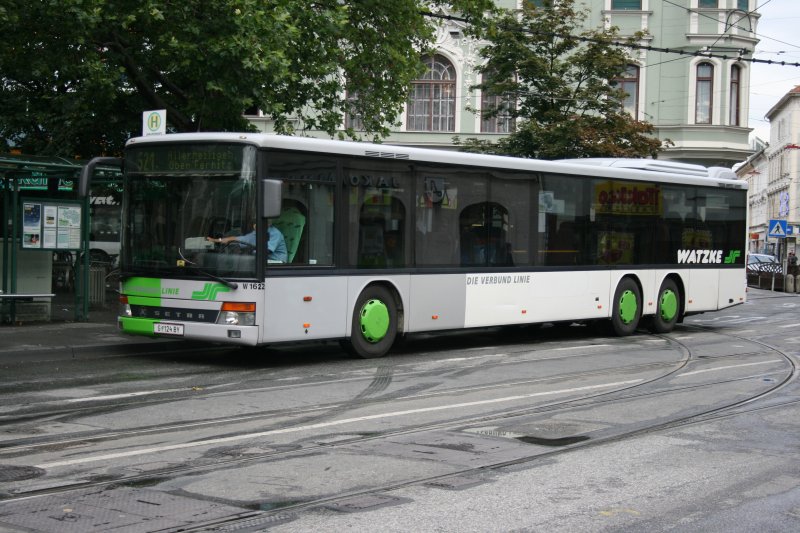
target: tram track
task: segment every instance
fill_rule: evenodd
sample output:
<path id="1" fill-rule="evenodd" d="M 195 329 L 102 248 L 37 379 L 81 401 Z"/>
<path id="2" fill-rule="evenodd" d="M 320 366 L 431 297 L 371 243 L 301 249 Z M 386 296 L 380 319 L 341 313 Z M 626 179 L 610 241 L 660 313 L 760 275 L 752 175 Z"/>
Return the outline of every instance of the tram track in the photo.
<path id="1" fill-rule="evenodd" d="M 395 483 L 390 483 L 364 490 L 356 490 L 303 502 L 285 505 L 278 509 L 257 512 L 244 516 L 238 516 L 228 520 L 218 520 L 188 528 L 181 528 L 183 532 L 233 531 L 248 524 L 267 524 L 271 522 L 288 522 L 294 519 L 297 513 L 327 506 L 360 497 L 378 494 L 385 494 L 408 487 L 423 485 L 436 486 L 447 485 L 447 480 L 457 478 L 471 478 L 478 479 L 478 483 L 483 482 L 479 477 L 508 468 L 528 465 L 536 461 L 542 461 L 594 447 L 603 446 L 653 433 L 745 414 L 752 412 L 786 407 L 800 404 L 800 399 L 784 401 L 767 406 L 753 406 L 749 409 L 743 410 L 738 409 L 779 392 L 797 378 L 798 367 L 793 358 L 782 351 L 765 343 L 732 335 L 745 341 L 759 344 L 781 356 L 788 363 L 791 370 L 782 380 L 765 391 L 737 401 L 665 422 L 647 425 L 613 435 L 595 438 L 567 445 L 562 448 L 545 451 L 512 460 L 500 461 L 471 468 L 465 468 L 445 474 L 422 477 Z M 693 326 L 708 332 L 709 328 Z"/>
<path id="2" fill-rule="evenodd" d="M 177 430 L 205 425 L 217 425 L 252 420 L 268 419 L 278 415 L 301 416 L 308 412 L 337 413 L 353 407 L 394 400 L 406 400 L 528 385 L 551 381 L 568 380 L 627 372 L 654 370 L 674 367 L 675 362 L 640 363 L 602 370 L 573 372 L 525 380 L 507 381 L 484 385 L 461 387 L 450 387 L 434 392 L 427 392 L 418 385 L 380 395 L 394 378 L 438 379 L 478 372 L 483 368 L 530 363 L 534 360 L 492 358 L 490 362 L 478 356 L 479 361 L 466 367 L 449 369 L 445 374 L 439 367 L 421 371 L 397 371 L 399 365 L 382 362 L 374 369 L 374 374 L 342 378 L 332 376 L 314 381 L 295 381 L 241 389 L 242 382 L 143 392 L 136 391 L 118 395 L 47 401 L 34 404 L 4 406 L 5 411 L 10 414 L 0 415 L 0 427 L 23 423 L 29 425 L 44 421 L 66 422 L 82 417 L 106 414 L 110 412 L 153 406 L 176 401 L 212 399 L 229 395 L 301 390 L 305 388 L 352 382 L 369 382 L 365 388 L 348 400 L 304 409 L 272 410 L 251 414 L 191 421 L 184 424 L 172 423 L 108 432 L 108 436 L 133 435 L 168 430 Z M 0 442 L 0 454 L 21 447 L 59 445 L 58 437 L 42 436 Z M 535 362 L 557 362 L 578 357 L 592 358 L 598 355 L 593 352 L 536 358 Z M 68 437 L 69 441 L 104 438 L 104 434 L 93 432 Z M 510 351 L 503 355 L 512 357 L 533 352 L 529 349 L 516 352 Z M 56 405 L 55 409 L 40 409 L 43 404 L 47 406 Z M 408 394 L 409 389 L 418 389 L 412 394 Z"/>
<path id="3" fill-rule="evenodd" d="M 276 412 L 272 411 L 257 414 L 189 422 L 181 424 L 167 424 L 121 431 L 99 433 L 73 434 L 69 438 L 52 440 L 52 438 L 40 437 L 21 439 L 21 443 L 7 441 L 0 446 L 0 457 L 14 457 L 42 449 L 63 449 L 70 446 L 81 445 L 91 442 L 99 442 L 126 437 L 131 437 L 157 433 L 181 431 L 206 426 L 213 426 L 270 419 L 276 416 Z M 304 409 L 285 411 L 280 414 L 293 419 L 291 424 L 277 426 L 270 429 L 278 430 L 295 425 L 309 424 L 344 413 L 353 408 L 379 404 L 388 401 L 416 400 L 449 395 L 491 390 L 497 390 L 514 386 L 538 384 L 550 381 L 594 377 L 612 374 L 609 372 L 585 372 L 577 374 L 566 374 L 545 378 L 473 387 L 463 387 L 410 396 L 385 396 L 369 398 L 358 395 L 352 400 L 345 402 L 325 405 Z M 615 390 L 557 403 L 556 405 L 568 404 L 619 392 Z M 624 368 L 626 371 L 652 369 L 667 365 L 638 365 Z M 518 413 L 536 412 L 544 407 L 524 409 Z M 439 425 L 431 425 L 420 429 L 436 429 Z M 407 432 L 401 431 L 393 434 L 402 434 Z M 513 414 L 519 411 L 505 411 Z M 162 402 L 152 401 L 156 405 Z M 143 404 L 135 404 L 137 408 Z"/>
<path id="4" fill-rule="evenodd" d="M 287 504 L 276 509 L 246 513 L 226 519 L 217 520 L 179 529 L 183 533 L 240 531 L 261 531 L 261 529 L 249 529 L 248 526 L 267 526 L 273 523 L 284 523 L 293 521 L 299 513 L 321 508 L 361 497 L 386 494 L 405 488 L 423 485 L 434 487 L 457 486 L 464 481 L 451 485 L 447 480 L 460 479 L 473 481 L 466 486 L 473 486 L 490 481 L 489 475 L 510 468 L 527 466 L 537 461 L 544 461 L 591 448 L 604 446 L 658 432 L 760 411 L 800 405 L 800 399 L 777 403 L 764 407 L 755 407 L 746 411 L 728 412 L 739 405 L 727 406 L 664 423 L 653 425 L 613 436 L 569 445 L 563 448 L 546 451 L 513 460 L 497 462 L 472 468 L 466 468 L 444 474 L 416 478 L 395 483 L 389 483 L 363 490 L 355 490 L 303 502 Z M 749 403 L 764 396 L 760 395 L 742 402 Z"/>
<path id="5" fill-rule="evenodd" d="M 505 388 L 564 380 L 610 375 L 620 372 L 634 372 L 674 367 L 675 363 L 664 362 L 632 365 L 607 370 L 564 374 L 528 380 L 504 382 L 487 385 L 464 387 L 452 387 L 436 391 L 422 392 L 410 395 L 404 393 L 408 388 L 379 396 L 373 394 L 385 390 L 387 381 L 379 367 L 376 375 L 364 390 L 348 401 L 295 410 L 281 411 L 281 415 L 296 416 L 312 416 L 311 420 L 337 413 L 342 413 L 355 406 L 360 407 L 387 401 L 413 400 Z M 219 418 L 212 418 L 182 423 L 170 423 L 118 431 L 73 433 L 62 439 L 56 436 L 30 437 L 0 443 L 0 456 L 20 452 L 26 452 L 38 448 L 55 448 L 122 437 L 183 430 L 212 425 L 216 426 L 274 418 L 278 412 L 271 410 L 265 412 Z M 231 392 L 199 394 L 187 389 L 187 395 L 169 398 L 96 405 L 25 414 L 0 420 L 3 425 L 58 420 L 62 421 L 73 417 L 106 414 L 111 410 L 120 411 L 187 399 L 211 399 L 217 394 L 229 394 Z M 270 390 L 295 390 L 331 382 L 326 380 L 322 381 L 256 388 L 251 390 L 262 392 Z M 406 377 L 415 374 L 419 377 L 430 377 L 432 372 L 419 373 L 404 373 L 398 375 Z M 686 361 L 659 379 L 685 368 Z M 757 352 L 733 354 L 738 357 L 756 356 Z M 371 378 L 351 378 L 355 381 L 365 381 Z M 236 392 L 247 394 L 250 390 L 244 389 Z M 87 402 L 94 400 L 87 397 Z"/>
<path id="6" fill-rule="evenodd" d="M 221 458 L 202 464 L 185 464 L 139 474 L 101 479 L 88 479 L 63 486 L 14 492 L 5 496 L 5 502 L 73 491 L 116 486 L 133 486 L 155 480 L 228 468 L 326 450 L 400 436 L 494 422 L 535 414 L 556 414 L 583 407 L 618 401 L 630 401 L 634 399 L 697 389 L 725 383 L 721 381 L 649 390 L 683 371 L 691 361 L 696 361 L 691 348 L 669 337 L 661 337 L 680 349 L 683 357 L 671 365 L 670 370 L 648 380 L 565 400 L 548 402 L 532 407 L 505 409 L 477 416 L 464 416 L 426 424 L 419 424 L 377 434 L 364 434 L 334 442 L 306 444 L 294 449 L 279 450 L 233 458 Z M 601 444 L 696 421 L 702 417 L 728 410 L 771 394 L 785 386 L 798 373 L 793 360 L 785 354 L 760 342 L 743 339 L 765 347 L 769 352 L 781 355 L 790 365 L 791 370 L 784 379 L 758 394 L 744 399 L 667 422 L 646 426 L 607 437 L 592 437 L 591 443 L 573 444 L 562 449 L 533 454 L 520 460 L 499 462 L 442 476 L 437 476 L 378 487 L 361 493 L 387 491 L 412 484 L 426 484 L 455 475 L 461 475 L 501 468 L 510 464 L 521 464 L 556 453 L 578 449 L 582 446 Z M 276 431 L 301 424 L 313 424 L 313 419 L 322 420 L 342 414 L 334 405 L 333 409 L 318 407 L 306 414 L 314 417 L 300 421 L 294 420 L 282 426 L 273 427 Z M 290 508 L 299 510 L 350 497 L 357 493 L 347 493 L 323 500 L 302 503 Z M 38 446 L 43 447 L 56 445 L 52 442 L 0 450 L 0 454 L 22 455 Z M 107 433 L 103 438 L 113 439 L 132 435 L 123 432 L 116 434 Z M 385 397 L 370 398 L 373 403 L 388 401 Z M 72 444 L 87 442 L 85 438 L 72 440 Z M 739 356 L 761 352 L 731 354 Z M 150 428 L 154 433 L 165 428 Z M 242 439 L 250 437 L 241 434 Z M 63 441 L 64 446 L 71 442 Z"/>

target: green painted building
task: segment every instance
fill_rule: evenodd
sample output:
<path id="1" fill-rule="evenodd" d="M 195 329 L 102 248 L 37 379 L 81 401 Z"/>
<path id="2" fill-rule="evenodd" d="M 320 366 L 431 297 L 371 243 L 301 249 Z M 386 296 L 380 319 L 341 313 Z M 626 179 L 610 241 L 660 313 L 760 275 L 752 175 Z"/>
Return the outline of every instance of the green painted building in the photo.
<path id="1" fill-rule="evenodd" d="M 752 152 L 748 140 L 750 129 L 747 123 L 749 98 L 750 63 L 739 58 L 750 58 L 757 42 L 755 31 L 759 15 L 754 12 L 756 0 L 581 0 L 590 13 L 586 23 L 592 27 L 617 26 L 625 37 L 640 31 L 644 33 L 640 49 L 631 49 L 629 66 L 624 77 L 616 81 L 630 92 L 626 107 L 635 117 L 654 124 L 658 138 L 673 142 L 659 157 L 678 161 L 729 167 L 746 159 Z M 482 43 L 466 35 L 460 22 L 444 22 L 437 32 L 434 53 L 425 58 L 430 69 L 422 78 L 414 82 L 398 128 L 384 142 L 390 144 L 453 149 L 453 136 L 495 139 L 508 133 L 515 126 L 510 119 L 481 120 L 479 110 L 489 103 L 480 91 L 470 88 L 481 81 L 476 69 L 481 60 L 479 53 Z M 499 7 L 519 8 L 524 1 L 540 4 L 541 0 L 497 0 Z M 267 118 L 255 115 L 248 118 L 262 131 L 270 131 L 271 125 Z M 319 132 L 304 131 L 306 135 L 325 136 Z M 296 124 L 298 131 L 302 131 L 302 124 Z"/>

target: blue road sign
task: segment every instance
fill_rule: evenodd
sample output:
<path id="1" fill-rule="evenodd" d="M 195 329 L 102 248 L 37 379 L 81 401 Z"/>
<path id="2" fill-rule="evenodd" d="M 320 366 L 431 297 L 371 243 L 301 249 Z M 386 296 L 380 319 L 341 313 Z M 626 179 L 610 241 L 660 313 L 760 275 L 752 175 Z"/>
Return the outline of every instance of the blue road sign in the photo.
<path id="1" fill-rule="evenodd" d="M 783 220 L 771 219 L 769 222 L 768 236 L 770 237 L 785 238 L 787 235 L 787 221 Z"/>

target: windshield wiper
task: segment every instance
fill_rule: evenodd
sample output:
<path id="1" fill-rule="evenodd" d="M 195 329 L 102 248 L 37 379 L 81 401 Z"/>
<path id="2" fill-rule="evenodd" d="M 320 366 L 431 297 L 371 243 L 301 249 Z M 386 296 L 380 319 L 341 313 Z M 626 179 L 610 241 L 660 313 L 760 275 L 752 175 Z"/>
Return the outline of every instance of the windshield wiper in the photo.
<path id="1" fill-rule="evenodd" d="M 221 277 L 215 275 L 205 271 L 197 267 L 196 264 L 185 257 L 180 247 L 178 249 L 178 253 L 180 257 L 184 262 L 186 266 L 183 268 L 189 268 L 196 272 L 209 278 L 220 282 L 221 283 L 234 290 L 238 288 L 238 284 Z"/>
<path id="2" fill-rule="evenodd" d="M 190 269 L 195 272 L 211 279 L 219 282 L 223 284 L 229 288 L 234 290 L 238 288 L 238 284 L 237 283 L 215 275 L 199 268 L 193 265 L 188 265 L 184 268 Z"/>

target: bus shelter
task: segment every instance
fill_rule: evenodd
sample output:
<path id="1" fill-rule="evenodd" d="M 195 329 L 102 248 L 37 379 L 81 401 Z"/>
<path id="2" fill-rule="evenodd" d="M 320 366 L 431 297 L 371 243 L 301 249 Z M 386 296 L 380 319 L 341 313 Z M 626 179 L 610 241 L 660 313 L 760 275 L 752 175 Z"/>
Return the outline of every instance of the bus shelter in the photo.
<path id="1" fill-rule="evenodd" d="M 14 322 L 51 320 L 53 300 L 58 290 L 61 297 L 72 295 L 71 307 L 74 312 L 71 320 L 86 321 L 89 317 L 89 308 L 92 298 L 92 273 L 92 256 L 90 252 L 92 197 L 79 198 L 77 191 L 78 176 L 84 164 L 63 158 L 5 154 L 0 154 L 0 206 L 3 223 L 0 247 L 0 260 L 3 270 L 0 285 L 0 322 Z M 115 189 L 121 205 L 120 173 L 116 168 L 101 168 L 96 171 L 98 178 L 95 187 L 102 190 Z M 104 195 L 104 203 L 110 203 L 111 194 Z M 105 280 L 101 279 L 99 283 L 104 294 Z"/>

